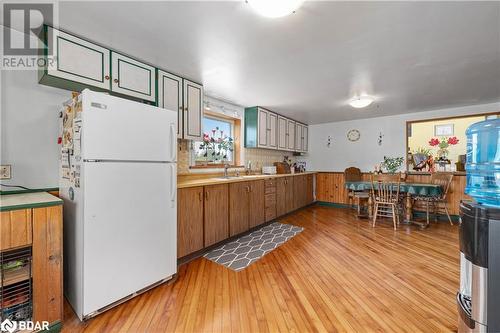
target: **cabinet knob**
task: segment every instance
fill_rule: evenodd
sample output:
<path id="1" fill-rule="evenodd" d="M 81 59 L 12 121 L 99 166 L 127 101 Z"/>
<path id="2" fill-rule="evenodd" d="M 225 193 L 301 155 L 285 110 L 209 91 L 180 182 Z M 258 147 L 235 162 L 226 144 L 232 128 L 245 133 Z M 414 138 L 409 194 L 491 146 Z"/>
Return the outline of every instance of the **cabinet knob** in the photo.
<path id="1" fill-rule="evenodd" d="M 199 194 L 199 201 L 200 201 L 204 200 L 202 199 L 203 197 L 203 193 L 201 192 L 197 193 Z"/>
<path id="2" fill-rule="evenodd" d="M 208 201 L 209 195 L 208 197 L 209 192 L 207 190 L 205 193 L 205 200 Z"/>
<path id="3" fill-rule="evenodd" d="M 183 109 L 183 107 L 181 106 L 179 106 L 179 110 L 182 111 Z"/>
<path id="4" fill-rule="evenodd" d="M 105 78 L 105 80 L 109 80 L 110 79 L 109 75 L 107 75 L 103 78 Z"/>
<path id="5" fill-rule="evenodd" d="M 117 79 L 112 80 L 116 83 L 118 83 L 120 81 Z"/>

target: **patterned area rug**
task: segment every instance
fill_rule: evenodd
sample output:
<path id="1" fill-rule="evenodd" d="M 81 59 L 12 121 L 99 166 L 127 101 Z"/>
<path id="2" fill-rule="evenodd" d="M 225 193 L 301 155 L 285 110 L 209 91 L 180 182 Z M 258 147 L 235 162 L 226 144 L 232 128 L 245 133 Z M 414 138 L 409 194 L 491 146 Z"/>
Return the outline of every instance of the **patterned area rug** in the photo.
<path id="1" fill-rule="evenodd" d="M 282 223 L 274 222 L 238 239 L 213 250 L 205 255 L 204 257 L 210 260 L 236 271 L 242 270 L 268 253 L 304 230 L 304 228 Z"/>

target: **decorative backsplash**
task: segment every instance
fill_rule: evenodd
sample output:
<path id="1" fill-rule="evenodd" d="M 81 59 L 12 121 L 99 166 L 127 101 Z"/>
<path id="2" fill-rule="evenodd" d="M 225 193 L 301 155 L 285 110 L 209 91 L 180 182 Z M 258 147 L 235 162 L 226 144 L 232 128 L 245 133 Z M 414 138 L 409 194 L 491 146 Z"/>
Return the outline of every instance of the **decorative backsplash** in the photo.
<path id="1" fill-rule="evenodd" d="M 274 162 L 282 162 L 285 155 L 294 162 L 296 161 L 294 156 L 292 152 L 287 152 L 274 150 L 262 149 L 253 149 L 244 149 L 244 160 L 246 165 L 247 161 L 252 161 L 252 170 L 260 172 L 263 166 L 272 166 Z"/>

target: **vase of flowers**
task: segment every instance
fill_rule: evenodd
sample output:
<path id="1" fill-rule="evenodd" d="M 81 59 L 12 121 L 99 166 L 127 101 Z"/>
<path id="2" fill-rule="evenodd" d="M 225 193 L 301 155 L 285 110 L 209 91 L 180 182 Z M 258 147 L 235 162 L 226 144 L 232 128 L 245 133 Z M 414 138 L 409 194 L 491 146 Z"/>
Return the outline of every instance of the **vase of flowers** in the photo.
<path id="1" fill-rule="evenodd" d="M 396 173 L 401 166 L 402 166 L 404 159 L 403 157 L 390 157 L 384 156 L 384 160 L 381 164 L 386 170 L 389 173 Z"/>
<path id="2" fill-rule="evenodd" d="M 437 158 L 438 156 L 437 162 L 440 164 L 448 164 L 451 162 L 450 161 L 447 157 L 447 156 L 449 152 L 448 148 L 452 145 L 454 145 L 458 144 L 459 140 L 455 137 L 444 137 L 440 139 L 436 138 L 431 138 L 428 144 L 432 147 L 436 147 L 438 148 L 437 153 Z"/>

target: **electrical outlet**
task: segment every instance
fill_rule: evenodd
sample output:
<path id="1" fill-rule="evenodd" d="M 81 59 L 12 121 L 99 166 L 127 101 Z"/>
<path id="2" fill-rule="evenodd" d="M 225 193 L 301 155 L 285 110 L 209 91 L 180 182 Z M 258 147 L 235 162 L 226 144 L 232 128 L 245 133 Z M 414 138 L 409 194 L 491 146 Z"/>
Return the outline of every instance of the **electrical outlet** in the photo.
<path id="1" fill-rule="evenodd" d="M 0 168 L 0 179 L 11 179 L 11 165 L 1 165 Z"/>

